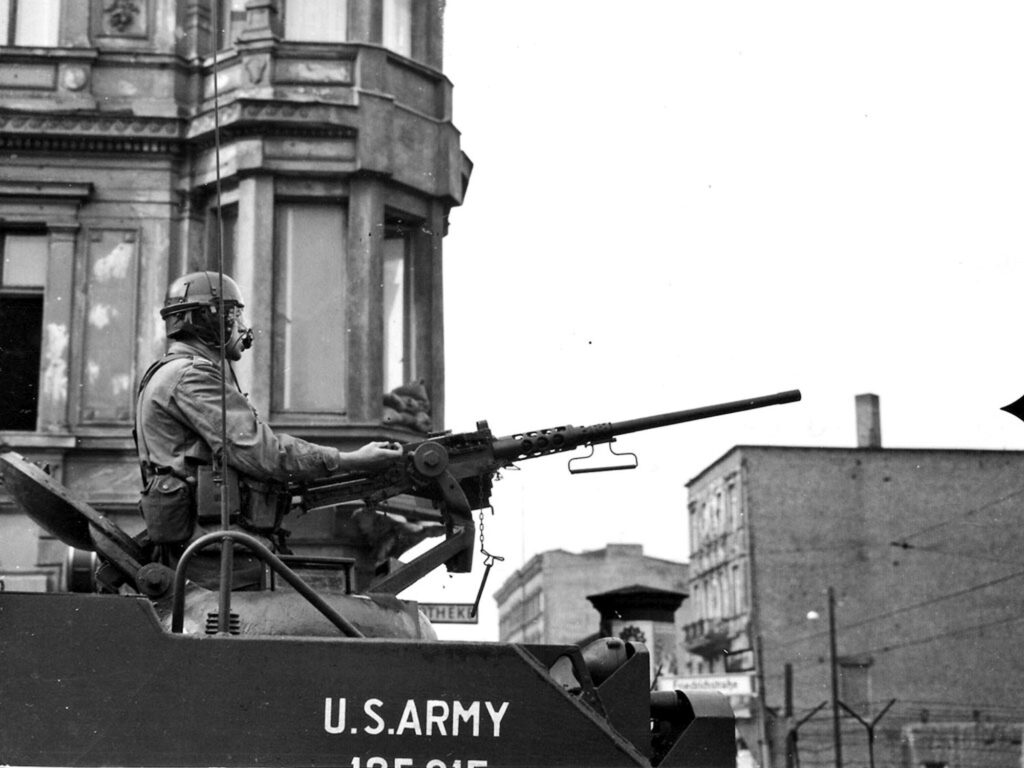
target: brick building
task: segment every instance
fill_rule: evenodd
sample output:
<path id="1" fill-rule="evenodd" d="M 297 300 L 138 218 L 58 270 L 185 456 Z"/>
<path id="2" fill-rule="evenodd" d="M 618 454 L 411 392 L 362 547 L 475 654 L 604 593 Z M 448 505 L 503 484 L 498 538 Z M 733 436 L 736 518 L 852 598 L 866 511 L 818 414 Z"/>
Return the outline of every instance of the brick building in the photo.
<path id="1" fill-rule="evenodd" d="M 1021 721 L 1020 691 L 1024 683 L 1024 656 L 1018 650 L 1024 635 L 1024 595 L 1020 555 L 1024 534 L 1018 520 L 1024 493 L 1024 451 L 891 449 L 881 447 L 878 399 L 858 396 L 858 448 L 736 446 L 688 482 L 691 553 L 688 589 L 694 620 L 684 628 L 688 650 L 700 656 L 703 674 L 742 680 L 757 693 L 739 721 L 740 733 L 763 762 L 786 765 L 784 735 L 791 726 L 824 702 L 828 704 L 799 728 L 799 762 L 805 766 L 834 764 L 831 643 L 834 639 L 839 700 L 870 723 L 895 698 L 876 727 L 875 757 L 882 766 L 900 763 L 902 728 L 928 721 L 1007 723 Z M 866 728 L 839 706 L 840 753 L 846 765 L 868 763 Z M 830 587 L 836 600 L 830 612 L 827 592 Z"/>
<path id="2" fill-rule="evenodd" d="M 664 590 L 682 593 L 687 582 L 687 564 L 645 556 L 641 544 L 610 544 L 603 549 L 579 553 L 554 550 L 535 555 L 521 568 L 510 576 L 495 593 L 499 616 L 499 640 L 506 642 L 541 643 L 578 643 L 594 636 L 601 628 L 601 614 L 589 598 L 614 591 L 631 590 L 648 593 Z M 667 676 L 675 675 L 688 658 L 680 642 L 682 626 L 687 622 L 687 602 L 683 600 L 665 637 L 660 636 L 645 643 L 652 655 L 652 667 Z"/>
<path id="3" fill-rule="evenodd" d="M 3 0 L 0 4 L 0 364 L 0 444 L 51 466 L 55 477 L 86 501 L 135 529 L 139 480 L 131 434 L 135 387 L 146 366 L 164 350 L 163 326 L 158 314 L 168 281 L 189 270 L 216 268 L 222 242 L 224 263 L 247 297 L 246 317 L 257 332 L 256 344 L 236 370 L 243 388 L 276 429 L 345 449 L 372 439 L 410 439 L 416 432 L 404 423 L 384 420 L 383 395 L 400 384 L 422 380 L 430 398 L 432 428 L 444 427 L 444 381 L 441 251 L 449 210 L 461 202 L 471 168 L 451 119 L 452 86 L 442 71 L 442 0 L 151 0 L 134 4 L 104 0 Z M 0 497 L 0 569 L 17 588 L 54 588 L 64 549 L 43 536 Z M 309 516 L 293 534 L 296 546 L 333 543 L 343 523 L 329 515 Z"/>

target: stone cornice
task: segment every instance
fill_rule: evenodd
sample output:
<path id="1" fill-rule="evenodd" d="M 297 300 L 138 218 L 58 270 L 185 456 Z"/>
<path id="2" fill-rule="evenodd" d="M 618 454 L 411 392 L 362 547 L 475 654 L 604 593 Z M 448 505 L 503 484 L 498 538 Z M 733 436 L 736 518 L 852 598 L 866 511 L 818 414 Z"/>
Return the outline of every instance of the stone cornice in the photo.
<path id="1" fill-rule="evenodd" d="M 81 113 L 73 114 L 48 114 L 0 111 L 0 150 L 35 151 L 119 152 L 157 154 L 179 154 L 187 144 L 201 149 L 213 142 L 214 112 L 207 112 L 189 120 L 182 119 Z M 311 137 L 352 138 L 358 132 L 352 125 L 353 108 L 334 104 L 252 100 L 237 100 L 222 106 L 219 113 L 222 142 L 248 135 L 285 135 Z"/>
<path id="2" fill-rule="evenodd" d="M 182 122 L 176 119 L 124 116 L 6 113 L 0 113 L 0 149 L 33 150 L 46 152 L 61 151 L 156 153 L 176 153 L 179 149 Z"/>
<path id="3" fill-rule="evenodd" d="M 337 104 L 239 99 L 221 107 L 219 111 L 220 129 L 223 137 L 258 133 L 262 135 L 285 134 L 326 136 L 347 138 L 354 137 L 358 131 L 351 125 L 353 108 Z M 215 124 L 215 114 L 211 111 L 195 117 L 188 125 L 186 136 L 190 141 L 203 140 L 212 141 Z"/>

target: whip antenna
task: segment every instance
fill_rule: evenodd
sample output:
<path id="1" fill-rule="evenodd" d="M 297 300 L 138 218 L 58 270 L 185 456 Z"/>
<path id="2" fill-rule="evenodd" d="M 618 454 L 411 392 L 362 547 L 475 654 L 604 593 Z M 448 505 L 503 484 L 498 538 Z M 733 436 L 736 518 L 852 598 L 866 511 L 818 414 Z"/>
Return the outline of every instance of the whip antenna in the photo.
<path id="1" fill-rule="evenodd" d="M 228 450 L 227 433 L 227 327 L 224 296 L 224 244 L 220 144 L 218 53 L 220 45 L 220 9 L 223 3 L 231 0 L 211 0 L 213 55 L 212 75 L 213 79 L 214 141 L 216 206 L 216 255 L 218 279 L 217 310 L 219 325 L 221 388 L 221 450 L 213 455 L 214 482 L 220 486 L 220 519 L 222 531 L 230 528 L 229 495 L 227 485 Z M 230 630 L 230 596 L 233 561 L 233 541 L 226 536 L 221 543 L 220 575 L 217 632 L 225 635 Z"/>

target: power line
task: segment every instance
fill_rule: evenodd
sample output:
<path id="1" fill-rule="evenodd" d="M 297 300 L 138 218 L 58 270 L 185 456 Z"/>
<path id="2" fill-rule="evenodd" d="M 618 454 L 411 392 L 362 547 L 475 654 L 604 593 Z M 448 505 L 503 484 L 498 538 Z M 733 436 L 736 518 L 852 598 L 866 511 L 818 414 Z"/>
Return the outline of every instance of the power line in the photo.
<path id="1" fill-rule="evenodd" d="M 890 546 L 902 549 L 906 551 L 917 551 L 940 554 L 965 559 L 1007 565 L 1011 565 L 1024 566 L 1024 561 L 1018 560 L 1011 560 L 953 551 L 942 549 L 933 545 L 913 545 L 905 541 L 901 542 L 893 541 Z"/>
<path id="2" fill-rule="evenodd" d="M 1017 615 L 986 623 L 964 627 L 920 638 L 916 638 L 903 642 L 862 651 L 864 653 L 885 653 L 904 648 L 927 643 L 935 640 L 953 636 L 1020 621 L 1024 621 L 1024 615 Z"/>
<path id="3" fill-rule="evenodd" d="M 838 626 L 837 630 L 841 632 L 859 627 L 889 618 L 904 613 L 926 607 L 947 600 L 965 596 L 1010 580 L 1024 576 L 1024 571 L 1018 571 L 954 592 L 949 593 L 904 606 L 854 622 Z M 823 637 L 829 635 L 827 630 L 820 631 L 788 640 L 787 643 L 793 644 Z"/>
<path id="4" fill-rule="evenodd" d="M 956 517 L 951 517 L 920 529 L 918 531 L 907 534 L 902 537 L 902 541 L 905 542 L 912 538 L 916 538 L 925 534 L 957 522 L 963 522 L 960 516 L 968 517 L 979 513 L 1024 493 L 1024 486 L 990 501 L 977 507 L 958 513 Z"/>

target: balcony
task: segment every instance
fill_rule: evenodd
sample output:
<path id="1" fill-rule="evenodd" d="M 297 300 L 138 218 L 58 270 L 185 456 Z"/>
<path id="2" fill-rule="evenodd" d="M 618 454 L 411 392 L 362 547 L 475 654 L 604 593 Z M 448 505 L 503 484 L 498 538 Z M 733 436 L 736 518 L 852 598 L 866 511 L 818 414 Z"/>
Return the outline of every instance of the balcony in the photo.
<path id="1" fill-rule="evenodd" d="M 731 642 L 736 636 L 729 631 L 729 623 L 723 619 L 701 619 L 683 627 L 685 646 L 690 653 L 709 659 L 720 656 L 731 648 Z"/>

